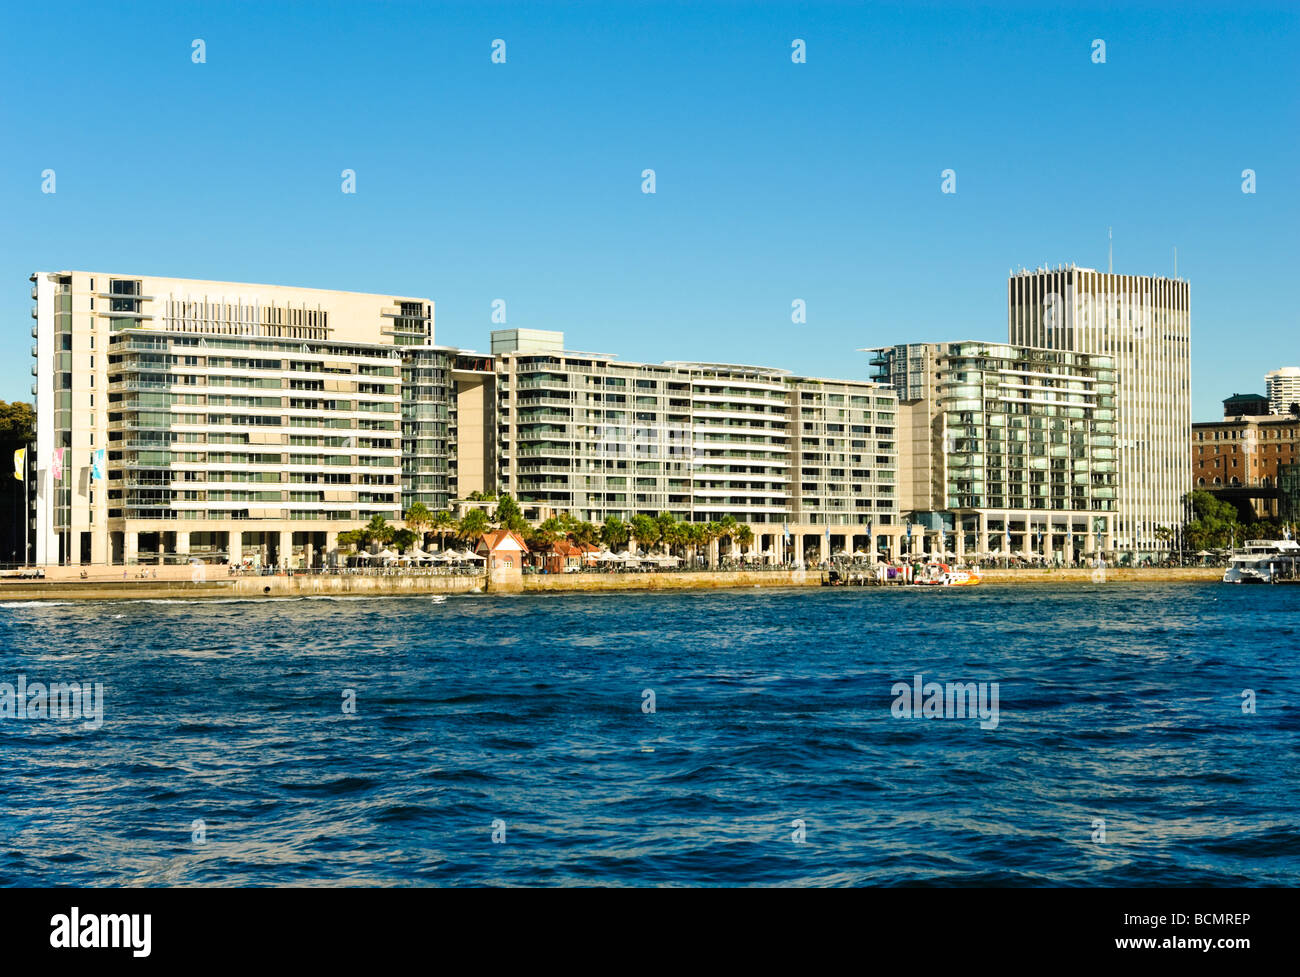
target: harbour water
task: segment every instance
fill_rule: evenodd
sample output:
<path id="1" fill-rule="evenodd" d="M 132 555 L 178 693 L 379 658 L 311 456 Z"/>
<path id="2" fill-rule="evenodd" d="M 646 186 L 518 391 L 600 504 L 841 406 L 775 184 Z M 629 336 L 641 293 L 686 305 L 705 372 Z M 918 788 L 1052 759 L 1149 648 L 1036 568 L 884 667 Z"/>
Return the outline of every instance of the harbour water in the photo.
<path id="1" fill-rule="evenodd" d="M 978 588 L 772 590 L 452 597 L 122 601 L 0 604 L 0 682 L 102 684 L 103 724 L 29 716 L 0 719 L 0 885 L 753 885 L 1294 885 L 1300 878 L 1300 675 L 1300 588 L 1114 584 Z M 920 682 L 996 684 L 996 722 L 969 715 L 897 716 L 919 674 Z"/>

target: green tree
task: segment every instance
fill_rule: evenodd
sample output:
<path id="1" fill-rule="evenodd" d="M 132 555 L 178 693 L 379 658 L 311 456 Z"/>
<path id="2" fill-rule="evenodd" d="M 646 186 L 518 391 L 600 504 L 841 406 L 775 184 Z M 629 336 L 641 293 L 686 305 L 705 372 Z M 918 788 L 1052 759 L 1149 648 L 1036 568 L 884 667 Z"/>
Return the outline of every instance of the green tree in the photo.
<path id="1" fill-rule="evenodd" d="M 678 549 L 682 550 L 682 555 L 685 556 L 685 548 L 689 545 L 691 537 L 690 524 L 673 520 L 671 524 L 666 526 L 661 523 L 661 535 L 664 543 L 670 553 Z"/>
<path id="2" fill-rule="evenodd" d="M 401 552 L 405 552 L 412 548 L 415 544 L 421 540 L 421 535 L 409 528 L 403 528 L 395 531 L 392 538 L 393 545 Z"/>
<path id="3" fill-rule="evenodd" d="M 629 538 L 629 530 L 626 524 L 619 517 L 611 515 L 606 518 L 600 531 L 600 537 L 603 544 L 611 550 L 626 543 Z"/>
<path id="4" fill-rule="evenodd" d="M 416 501 L 407 511 L 405 517 L 406 527 L 419 535 L 419 540 L 423 542 L 424 534 L 432 527 L 433 516 L 423 502 Z"/>
<path id="5" fill-rule="evenodd" d="M 734 541 L 736 535 L 739 531 L 739 525 L 733 516 L 728 514 L 721 519 L 717 524 L 717 534 L 719 539 L 726 539 L 729 544 L 727 548 L 729 554 L 732 548 L 730 544 Z"/>
<path id="6" fill-rule="evenodd" d="M 457 537 L 467 542 L 476 543 L 492 527 L 484 509 L 470 509 L 457 525 Z"/>
<path id="7" fill-rule="evenodd" d="M 376 513 L 362 530 L 364 543 L 376 542 L 386 545 L 392 541 L 396 530 L 387 521 L 383 515 Z"/>
<path id="8" fill-rule="evenodd" d="M 571 540 L 577 545 L 597 545 L 600 540 L 600 529 L 591 522 L 583 521 L 575 521 L 569 533 Z"/>
<path id="9" fill-rule="evenodd" d="M 534 552 L 547 549 L 562 537 L 562 533 L 552 526 L 548 528 L 548 523 L 555 523 L 555 520 L 548 520 L 538 527 L 528 530 L 524 537 L 529 550 Z"/>
<path id="10" fill-rule="evenodd" d="M 24 402 L 10 402 L 0 401 L 0 441 L 24 443 L 34 438 L 34 414 L 31 404 Z"/>
<path id="11" fill-rule="evenodd" d="M 495 520 L 501 528 L 508 529 L 523 534 L 529 531 L 530 525 L 524 517 L 520 508 L 511 496 L 503 493 L 498 500 L 495 513 Z"/>
<path id="12" fill-rule="evenodd" d="M 1227 547 L 1234 536 L 1241 536 L 1237 510 L 1234 506 L 1203 490 L 1197 490 L 1189 494 L 1188 499 L 1192 508 L 1193 518 L 1184 528 L 1184 537 L 1194 549 Z"/>
<path id="13" fill-rule="evenodd" d="M 685 528 L 686 544 L 689 548 L 692 561 L 698 554 L 699 549 L 708 545 L 709 537 L 706 524 L 698 523 L 686 523 Z"/>
<path id="14" fill-rule="evenodd" d="M 337 544 L 339 548 L 349 549 L 364 546 L 365 542 L 363 530 L 359 529 L 340 531 L 337 536 Z"/>
<path id="15" fill-rule="evenodd" d="M 735 537 L 734 537 L 741 547 L 748 548 L 754 543 L 754 534 L 750 525 L 744 524 L 739 527 Z"/>
<path id="16" fill-rule="evenodd" d="M 632 518 L 630 528 L 630 535 L 640 544 L 643 549 L 647 549 L 659 541 L 661 534 L 660 525 L 654 518 L 643 514 L 638 514 Z"/>
<path id="17" fill-rule="evenodd" d="M 430 531 L 438 538 L 440 549 L 445 549 L 447 537 L 455 534 L 458 529 L 457 520 L 450 510 L 440 510 L 431 516 Z"/>
<path id="18" fill-rule="evenodd" d="M 28 447 L 34 439 L 34 417 L 31 405 L 24 402 L 0 402 L 0 463 L 4 466 L 0 478 L 0 551 L 0 560 L 24 562 L 23 549 L 25 540 L 24 527 L 24 512 L 34 490 L 34 480 L 30 474 L 27 483 L 14 477 L 13 457 L 15 451 Z M 30 449 L 27 458 L 29 468 L 34 468 L 36 460 Z"/>

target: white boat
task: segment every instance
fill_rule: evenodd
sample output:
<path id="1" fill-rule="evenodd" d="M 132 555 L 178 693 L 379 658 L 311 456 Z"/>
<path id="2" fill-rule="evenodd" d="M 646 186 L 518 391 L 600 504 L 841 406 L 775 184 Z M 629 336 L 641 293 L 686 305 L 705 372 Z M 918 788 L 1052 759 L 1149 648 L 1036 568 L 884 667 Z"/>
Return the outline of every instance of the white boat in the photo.
<path id="1" fill-rule="evenodd" d="M 434 603 L 444 603 L 447 599 L 447 595 L 432 595 L 430 599 Z"/>
<path id="2" fill-rule="evenodd" d="M 978 586 L 981 582 L 978 567 L 960 568 L 937 562 L 930 562 L 923 567 L 911 583 L 912 586 Z"/>
<path id="3" fill-rule="evenodd" d="M 1222 580 L 1226 583 L 1271 583 L 1275 572 L 1281 571 L 1293 576 L 1300 571 L 1300 544 L 1293 540 L 1253 540 L 1234 550 Z"/>

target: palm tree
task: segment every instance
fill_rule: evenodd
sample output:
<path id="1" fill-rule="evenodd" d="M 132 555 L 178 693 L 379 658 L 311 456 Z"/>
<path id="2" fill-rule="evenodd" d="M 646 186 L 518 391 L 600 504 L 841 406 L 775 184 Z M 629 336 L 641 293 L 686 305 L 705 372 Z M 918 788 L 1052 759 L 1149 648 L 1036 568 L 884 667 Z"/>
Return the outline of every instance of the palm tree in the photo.
<path id="1" fill-rule="evenodd" d="M 610 515 L 605 520 L 600 532 L 601 541 L 611 550 L 626 543 L 629 537 L 629 531 L 627 526 L 618 516 Z"/>
<path id="2" fill-rule="evenodd" d="M 726 538 L 730 544 L 738 533 L 739 529 L 739 525 L 733 516 L 729 514 L 723 517 L 717 524 L 718 528 L 718 535 L 719 539 Z M 728 555 L 730 555 L 732 547 L 728 545 Z"/>
<path id="3" fill-rule="evenodd" d="M 746 524 L 741 524 L 738 529 L 735 538 L 742 549 L 748 548 L 752 546 L 754 541 L 754 534 L 751 527 Z"/>
<path id="4" fill-rule="evenodd" d="M 439 547 L 445 549 L 446 540 L 447 536 L 452 535 L 457 531 L 457 520 L 449 510 L 441 510 L 431 516 L 430 530 L 439 538 Z"/>
<path id="5" fill-rule="evenodd" d="M 395 531 L 394 527 L 389 524 L 382 514 L 375 513 L 367 525 L 360 530 L 365 544 L 376 542 L 385 545 L 392 541 Z"/>
<path id="6" fill-rule="evenodd" d="M 692 564 L 693 563 L 700 547 L 708 545 L 708 532 L 706 524 L 696 523 L 688 523 L 684 525 L 685 531 L 685 542 L 690 548 Z"/>
<path id="7" fill-rule="evenodd" d="M 467 542 L 477 544 L 478 540 L 492 527 L 484 509 L 470 509 L 458 523 L 456 533 L 457 537 Z"/>
<path id="8" fill-rule="evenodd" d="M 671 525 L 661 529 L 663 540 L 669 553 L 676 549 L 681 548 L 683 559 L 685 556 L 685 550 L 691 540 L 691 529 L 688 523 L 674 521 Z"/>
<path id="9" fill-rule="evenodd" d="M 600 540 L 600 529 L 590 522 L 582 521 L 574 521 L 568 535 L 576 545 L 594 545 Z"/>
<path id="10" fill-rule="evenodd" d="M 653 518 L 642 513 L 632 518 L 630 534 L 642 547 L 647 549 L 659 541 L 661 535 L 660 524 Z"/>
<path id="11" fill-rule="evenodd" d="M 662 511 L 656 519 L 659 529 L 659 539 L 664 545 L 666 550 L 670 551 L 677 524 L 677 519 L 670 513 Z"/>
<path id="12" fill-rule="evenodd" d="M 406 528 L 418 534 L 420 543 L 423 543 L 425 534 L 430 528 L 433 522 L 433 516 L 423 502 L 417 501 L 410 506 L 405 515 Z"/>
<path id="13" fill-rule="evenodd" d="M 711 544 L 720 539 L 723 534 L 721 523 L 715 521 L 711 521 L 703 525 L 703 541 L 705 546 L 710 548 L 706 553 L 707 565 L 711 568 L 715 565 L 712 559 Z"/>

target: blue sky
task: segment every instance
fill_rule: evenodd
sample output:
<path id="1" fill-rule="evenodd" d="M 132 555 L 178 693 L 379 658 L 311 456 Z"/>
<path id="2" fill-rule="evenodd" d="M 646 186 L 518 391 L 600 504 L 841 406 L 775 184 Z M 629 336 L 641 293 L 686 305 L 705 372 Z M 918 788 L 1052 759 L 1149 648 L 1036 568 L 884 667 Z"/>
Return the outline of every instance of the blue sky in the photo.
<path id="1" fill-rule="evenodd" d="M 1008 268 L 1072 262 L 1104 269 L 1107 226 L 1113 226 L 1116 272 L 1170 275 L 1174 256 L 1192 288 L 1194 417 L 1209 420 L 1232 391 L 1261 391 L 1266 370 L 1300 363 L 1300 324 L 1292 297 L 1300 210 L 1300 4 L 815 4 L 277 4 L 208 2 L 11 8 L 0 44 L 0 124 L 9 137 L 0 160 L 0 306 L 5 314 L 0 399 L 30 399 L 29 272 L 73 268 L 425 295 L 437 301 L 437 341 L 487 350 L 492 300 L 507 300 L 507 326 L 565 330 L 569 346 L 639 360 L 688 359 L 756 363 L 824 376 L 866 377 L 862 345 L 1005 336 Z M 340 193 L 342 169 L 357 171 L 357 194 Z M 940 193 L 940 172 L 956 170 L 957 194 Z M 41 170 L 56 170 L 57 193 L 41 194 Z M 492 39 L 506 40 L 506 64 L 490 63 Z M 791 63 L 792 39 L 806 40 L 807 64 Z M 1257 171 L 1257 194 L 1240 192 L 1244 168 Z M 641 193 L 642 169 L 656 170 L 657 193 Z M 807 302 L 807 324 L 791 323 L 792 300 Z M 207 63 L 191 63 L 192 39 L 205 40 Z M 1106 64 L 1091 62 L 1093 39 L 1106 41 Z"/>

